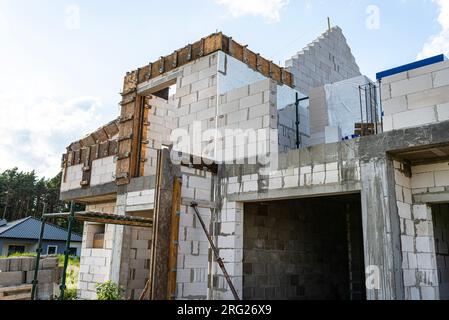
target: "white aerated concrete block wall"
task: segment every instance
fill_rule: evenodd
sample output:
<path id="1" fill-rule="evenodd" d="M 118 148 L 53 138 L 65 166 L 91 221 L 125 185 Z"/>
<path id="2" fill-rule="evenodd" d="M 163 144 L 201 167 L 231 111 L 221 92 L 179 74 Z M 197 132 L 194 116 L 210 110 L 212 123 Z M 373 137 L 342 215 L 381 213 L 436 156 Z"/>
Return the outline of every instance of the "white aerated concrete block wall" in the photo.
<path id="1" fill-rule="evenodd" d="M 449 120 L 449 61 L 442 62 L 398 74 L 382 79 L 382 103 L 385 115 L 384 120 L 384 131 L 389 131 L 435 123 Z"/>
<path id="2" fill-rule="evenodd" d="M 154 188 L 150 190 L 146 190 L 135 192 L 129 192 L 126 197 L 126 212 L 130 212 L 147 211 L 155 209 L 154 208 L 155 192 Z"/>
<path id="3" fill-rule="evenodd" d="M 177 107 L 175 110 L 175 120 L 176 128 L 184 129 L 190 137 L 193 137 L 194 127 L 194 123 L 197 122 L 201 124 L 201 133 L 209 129 L 216 127 L 217 113 L 216 115 L 217 105 L 217 89 L 218 55 L 216 53 L 211 55 L 201 58 L 192 63 L 182 67 L 182 74 L 177 80 L 177 90 L 174 103 Z M 199 151 L 195 150 L 189 153 L 199 156 L 203 148 Z"/>
<path id="4" fill-rule="evenodd" d="M 146 156 L 144 174 L 146 176 L 155 175 L 157 170 L 157 150 L 161 149 L 163 145 L 171 145 L 170 137 L 172 130 L 176 128 L 175 117 L 176 100 L 172 96 L 168 101 L 151 95 L 148 103 L 151 107 L 148 117 L 147 136 L 147 144 L 145 156 Z"/>
<path id="5" fill-rule="evenodd" d="M 63 172 L 63 180 L 61 184 L 61 192 L 65 192 L 67 191 L 79 189 L 81 188 L 80 184 L 82 180 L 82 176 L 83 172 L 82 171 L 83 166 L 82 164 L 80 165 L 72 166 L 65 168 L 65 172 Z"/>
<path id="6" fill-rule="evenodd" d="M 336 82 L 358 76 L 360 75 L 360 71 L 340 27 L 335 27 L 326 32 L 286 63 L 287 70 L 291 72 L 294 76 L 296 86 L 303 94 L 308 94 L 311 89 L 327 84 Z"/>
<path id="7" fill-rule="evenodd" d="M 439 295 L 438 278 L 438 273 L 435 252 L 435 243 L 431 210 L 426 204 L 420 204 L 414 203 L 412 189 L 418 180 L 421 186 L 423 182 L 422 177 L 416 178 L 415 172 L 420 172 L 421 170 L 412 169 L 412 177 L 406 175 L 404 165 L 396 161 L 394 163 L 395 170 L 396 192 L 396 197 L 401 229 L 401 238 L 403 261 L 403 266 L 405 293 L 407 300 L 433 300 L 438 299 Z"/>
<path id="8" fill-rule="evenodd" d="M 105 184 L 114 181 L 114 177 L 116 172 L 116 157 L 114 156 L 104 158 L 95 160 L 92 162 L 92 166 L 91 181 L 90 185 L 93 186 Z"/>
<path id="9" fill-rule="evenodd" d="M 244 244 L 243 229 L 244 220 L 243 219 L 244 204 L 240 202 L 230 202 L 225 199 L 221 208 L 218 214 L 216 226 L 217 244 L 223 262 L 240 299 L 243 297 L 243 248 Z M 227 282 L 221 270 L 215 263 L 212 270 L 212 295 L 211 299 L 216 300 L 233 300 L 234 298 Z"/>
<path id="10" fill-rule="evenodd" d="M 182 192 L 182 202 L 180 220 L 177 277 L 177 300 L 204 300 L 209 298 L 209 252 L 210 246 L 205 233 L 194 211 L 189 205 L 194 200 L 200 203 L 198 209 L 200 214 L 210 233 L 213 234 L 211 219 L 214 210 L 207 205 L 202 203 L 212 201 L 212 194 L 213 190 L 211 174 L 198 170 L 182 168 L 183 179 Z"/>
<path id="11" fill-rule="evenodd" d="M 80 266 L 78 288 L 78 298 L 85 300 L 95 300 L 97 296 L 96 293 L 96 286 L 109 280 L 110 278 L 111 264 L 113 244 L 113 239 L 115 230 L 115 226 L 111 225 L 106 225 L 105 228 L 104 249 L 95 249 L 91 246 L 94 236 L 95 224 L 85 223 L 82 246 Z M 91 205 L 87 207 L 88 211 L 102 212 L 107 213 L 115 213 L 115 203 L 104 203 L 106 204 Z"/>
<path id="12" fill-rule="evenodd" d="M 231 161 L 237 159 L 254 158 L 261 154 L 265 154 L 272 151 L 271 142 L 277 143 L 278 136 L 272 138 L 270 130 L 277 129 L 277 86 L 275 82 L 270 79 L 266 79 L 230 91 L 219 96 L 217 127 L 221 135 L 221 139 L 217 142 L 217 153 L 219 161 Z"/>

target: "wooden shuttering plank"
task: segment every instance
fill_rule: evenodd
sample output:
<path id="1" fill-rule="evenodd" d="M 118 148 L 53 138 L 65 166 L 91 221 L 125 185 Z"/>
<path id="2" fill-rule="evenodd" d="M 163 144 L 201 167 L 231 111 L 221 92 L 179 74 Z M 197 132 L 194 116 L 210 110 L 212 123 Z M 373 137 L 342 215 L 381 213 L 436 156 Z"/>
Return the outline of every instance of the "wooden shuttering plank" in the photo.
<path id="1" fill-rule="evenodd" d="M 143 126 L 140 139 L 140 156 L 139 173 L 140 177 L 145 175 L 146 151 L 148 146 L 148 130 L 149 130 L 148 126 Z M 148 98 L 144 98 L 143 114 L 142 119 L 144 122 L 148 123 L 149 119 L 151 106 Z"/>
<path id="2" fill-rule="evenodd" d="M 179 229 L 180 221 L 181 199 L 181 194 L 182 184 L 181 180 L 175 176 L 173 186 L 172 208 L 171 217 L 170 236 L 169 259 L 169 267 L 168 284 L 167 293 L 168 295 L 167 300 L 174 300 L 176 297 L 177 261 L 179 242 Z"/>
<path id="3" fill-rule="evenodd" d="M 92 156 L 91 158 L 92 153 L 92 149 L 91 147 L 87 147 L 87 148 L 82 149 L 82 165 L 83 163 L 82 174 L 81 187 L 85 188 L 89 186 L 90 185 L 92 169 Z"/>
<path id="4" fill-rule="evenodd" d="M 283 83 L 292 87 L 293 85 L 293 76 L 287 71 L 250 50 L 245 46 L 238 43 L 221 33 L 217 33 L 202 39 L 201 40 L 176 51 L 170 55 L 161 58 L 145 67 L 138 69 L 138 81 L 141 83 L 177 68 L 199 58 L 213 53 L 220 50 L 247 64 L 251 68 L 279 82 Z"/>
<path id="5" fill-rule="evenodd" d="M 123 100 L 121 106 L 121 114 L 119 122 L 119 135 L 116 150 L 117 148 L 117 157 L 116 180 L 117 185 L 125 185 L 129 183 L 131 178 L 140 175 L 137 171 L 138 150 L 139 142 L 139 136 L 141 120 L 141 99 L 129 84 L 129 79 L 125 79 L 124 90 L 128 90 L 129 93 L 123 96 Z M 136 72 L 136 81 L 138 76 Z M 135 88 L 136 84 L 134 84 L 134 90 Z"/>

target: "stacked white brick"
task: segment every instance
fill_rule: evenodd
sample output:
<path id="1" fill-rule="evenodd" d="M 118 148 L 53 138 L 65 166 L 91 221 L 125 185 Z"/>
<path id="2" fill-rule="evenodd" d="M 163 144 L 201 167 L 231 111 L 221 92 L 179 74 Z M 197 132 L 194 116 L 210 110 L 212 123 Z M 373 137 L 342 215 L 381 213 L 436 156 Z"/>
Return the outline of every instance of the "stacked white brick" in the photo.
<path id="1" fill-rule="evenodd" d="M 384 119 L 384 131 L 389 131 L 435 123 L 449 120 L 449 60 L 386 77 L 382 79 L 382 104 L 385 116 Z"/>
<path id="2" fill-rule="evenodd" d="M 312 88 L 348 79 L 361 75 L 360 70 L 344 35 L 340 27 L 336 26 L 324 33 L 301 51 L 286 62 L 287 70 L 291 72 L 294 76 L 295 84 L 299 91 L 307 95 Z"/>

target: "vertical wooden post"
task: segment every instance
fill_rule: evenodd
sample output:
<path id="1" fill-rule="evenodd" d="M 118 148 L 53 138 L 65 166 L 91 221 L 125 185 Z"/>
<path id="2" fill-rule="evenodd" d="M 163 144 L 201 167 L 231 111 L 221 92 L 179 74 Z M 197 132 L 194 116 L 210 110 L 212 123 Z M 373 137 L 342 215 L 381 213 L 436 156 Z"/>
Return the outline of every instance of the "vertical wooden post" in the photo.
<path id="1" fill-rule="evenodd" d="M 182 183 L 179 177 L 175 177 L 173 185 L 173 198 L 172 203 L 171 226 L 170 238 L 169 259 L 169 273 L 168 277 L 167 300 L 174 300 L 176 297 L 176 288 L 177 268 L 177 264 L 179 240 L 180 208 L 181 210 L 181 193 Z"/>

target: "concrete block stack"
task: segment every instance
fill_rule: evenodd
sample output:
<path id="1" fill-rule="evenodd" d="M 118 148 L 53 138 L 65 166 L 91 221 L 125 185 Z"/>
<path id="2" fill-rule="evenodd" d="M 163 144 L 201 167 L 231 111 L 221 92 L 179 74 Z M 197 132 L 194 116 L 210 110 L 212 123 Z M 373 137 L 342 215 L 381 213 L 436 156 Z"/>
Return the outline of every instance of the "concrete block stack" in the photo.
<path id="1" fill-rule="evenodd" d="M 36 259 L 35 257 L 19 257 L 13 258 L 0 259 L 0 288 L 21 286 L 27 284 L 32 284 L 34 274 Z M 60 293 L 58 287 L 60 282 L 61 270 L 58 263 L 58 257 L 54 256 L 47 256 L 41 258 L 38 277 L 39 284 L 38 285 L 37 298 L 40 300 L 51 300 Z"/>
<path id="2" fill-rule="evenodd" d="M 355 77 L 360 75 L 360 70 L 357 64 L 349 46 L 340 28 L 335 27 L 326 32 L 296 55 L 286 62 L 287 70 L 293 74 L 295 79 L 295 84 L 299 91 L 308 95 L 311 89 L 322 85 L 336 82 Z"/>
<path id="3" fill-rule="evenodd" d="M 445 61 L 387 77 L 382 79 L 382 103 L 385 115 L 384 120 L 384 131 L 389 131 L 435 123 L 449 120 L 449 61 Z"/>

